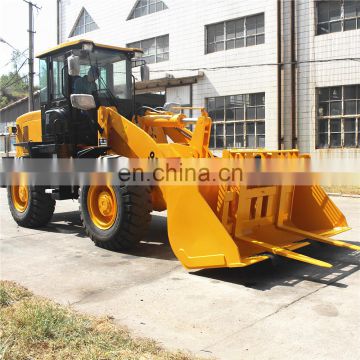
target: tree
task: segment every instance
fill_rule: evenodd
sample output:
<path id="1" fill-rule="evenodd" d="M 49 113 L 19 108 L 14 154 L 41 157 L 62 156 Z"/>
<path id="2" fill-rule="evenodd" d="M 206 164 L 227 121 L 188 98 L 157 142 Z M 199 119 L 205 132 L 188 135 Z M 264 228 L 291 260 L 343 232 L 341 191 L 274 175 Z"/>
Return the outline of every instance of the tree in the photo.
<path id="1" fill-rule="evenodd" d="M 19 67 L 20 67 L 24 59 L 26 59 L 25 54 L 18 50 L 14 50 L 12 53 L 10 60 L 10 64 L 11 63 L 13 67 L 15 72 L 17 72 Z"/>
<path id="2" fill-rule="evenodd" d="M 8 98 L 4 96 L 0 96 L 0 109 L 8 105 L 9 103 Z"/>
<path id="3" fill-rule="evenodd" d="M 28 83 L 27 76 L 20 73 L 21 69 L 27 64 L 27 60 L 21 52 L 17 51 L 13 51 L 11 59 L 13 70 L 8 73 L 1 76 L 0 79 L 0 108 L 6 106 L 15 101 L 19 99 L 27 96 L 28 88 Z"/>

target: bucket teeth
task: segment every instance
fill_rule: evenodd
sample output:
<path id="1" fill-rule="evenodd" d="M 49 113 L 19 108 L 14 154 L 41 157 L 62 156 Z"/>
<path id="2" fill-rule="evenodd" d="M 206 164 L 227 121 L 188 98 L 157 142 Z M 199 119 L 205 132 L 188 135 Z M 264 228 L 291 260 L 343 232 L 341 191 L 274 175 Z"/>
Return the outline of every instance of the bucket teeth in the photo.
<path id="1" fill-rule="evenodd" d="M 299 261 L 326 268 L 330 268 L 333 266 L 326 262 L 309 257 L 305 255 L 296 253 L 278 246 L 257 240 L 247 236 L 241 236 L 238 240 L 244 241 L 256 246 L 260 247 L 269 251 L 276 255 L 278 255 Z"/>
<path id="2" fill-rule="evenodd" d="M 282 225 L 279 228 L 292 233 L 306 237 L 306 238 L 327 244 L 352 250 L 356 251 L 360 251 L 360 246 L 352 244 L 339 240 L 332 239 L 324 236 L 319 235 L 309 232 L 294 228 L 290 226 Z"/>

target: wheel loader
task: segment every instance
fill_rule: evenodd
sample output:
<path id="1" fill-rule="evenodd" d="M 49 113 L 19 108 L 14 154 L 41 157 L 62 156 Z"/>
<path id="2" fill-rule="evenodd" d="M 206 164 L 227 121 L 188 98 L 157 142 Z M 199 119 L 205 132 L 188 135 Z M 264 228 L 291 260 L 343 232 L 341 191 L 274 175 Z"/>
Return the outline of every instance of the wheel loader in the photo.
<path id="1" fill-rule="evenodd" d="M 33 186 L 23 183 L 8 186 L 8 201 L 13 218 L 21 226 L 34 228 L 46 225 L 54 212 L 56 200 L 79 199 L 81 220 L 87 234 L 97 246 L 111 250 L 122 251 L 134 246 L 146 235 L 153 210 L 167 211 L 168 236 L 174 254 L 187 269 L 230 267 L 243 267 L 263 261 L 276 255 L 323 267 L 331 267 L 330 263 L 315 259 L 295 251 L 308 245 L 310 240 L 358 251 L 360 247 L 329 237 L 349 230 L 345 217 L 319 186 L 276 185 L 255 186 L 219 184 L 211 186 L 207 184 L 172 185 L 160 184 L 151 186 L 124 184 L 119 185 L 59 186 L 49 190 L 44 186 Z M 209 148 L 212 121 L 205 109 L 201 109 L 199 118 L 189 118 L 184 114 L 155 106 L 145 107 L 135 95 L 132 77 L 132 64 L 142 50 L 102 45 L 86 40 L 78 40 L 62 44 L 39 55 L 41 110 L 25 114 L 16 120 L 16 158 L 30 158 L 93 159 L 119 156 L 130 159 L 213 159 L 214 155 Z M 223 159 L 241 159 L 248 158 L 273 159 L 300 158 L 298 151 L 276 151 L 233 149 L 223 151 Z M 86 85 L 92 69 L 96 69 L 92 85 L 89 92 Z"/>

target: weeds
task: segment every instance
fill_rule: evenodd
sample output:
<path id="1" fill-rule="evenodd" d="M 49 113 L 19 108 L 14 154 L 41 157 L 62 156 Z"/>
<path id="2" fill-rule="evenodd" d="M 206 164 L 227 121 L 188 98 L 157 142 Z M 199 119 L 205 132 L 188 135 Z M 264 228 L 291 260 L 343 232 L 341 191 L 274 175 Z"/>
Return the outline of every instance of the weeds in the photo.
<path id="1" fill-rule="evenodd" d="M 127 331 L 114 325 L 108 318 L 95 318 L 79 314 L 67 307 L 61 306 L 50 301 L 33 295 L 27 290 L 11 282 L 0 281 L 0 360 L 7 360 L 34 359 L 49 360 L 92 360 L 145 359 L 188 360 L 195 359 L 191 356 L 183 353 L 173 353 L 165 351 L 153 341 L 144 339 L 133 339 Z"/>

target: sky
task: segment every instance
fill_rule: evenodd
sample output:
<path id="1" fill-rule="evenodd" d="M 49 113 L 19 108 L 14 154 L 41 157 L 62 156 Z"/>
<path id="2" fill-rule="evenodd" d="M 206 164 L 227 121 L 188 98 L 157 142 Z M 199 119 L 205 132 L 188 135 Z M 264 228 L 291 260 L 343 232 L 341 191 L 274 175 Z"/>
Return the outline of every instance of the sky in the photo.
<path id="1" fill-rule="evenodd" d="M 0 36 L 15 48 L 21 51 L 28 49 L 28 21 L 29 23 L 28 11 L 29 5 L 22 0 L 0 0 Z M 35 55 L 40 52 L 56 45 L 56 36 L 57 32 L 56 25 L 56 0 L 32 0 L 32 2 L 42 8 L 39 11 L 34 8 L 34 22 L 36 34 L 34 36 L 34 41 Z M 12 70 L 11 65 L 5 66 L 10 60 L 12 52 L 12 48 L 8 45 L 0 42 L 0 75 L 8 72 Z M 19 73 L 26 74 L 28 71 L 27 63 Z M 35 66 L 36 74 L 38 65 L 36 61 Z"/>

